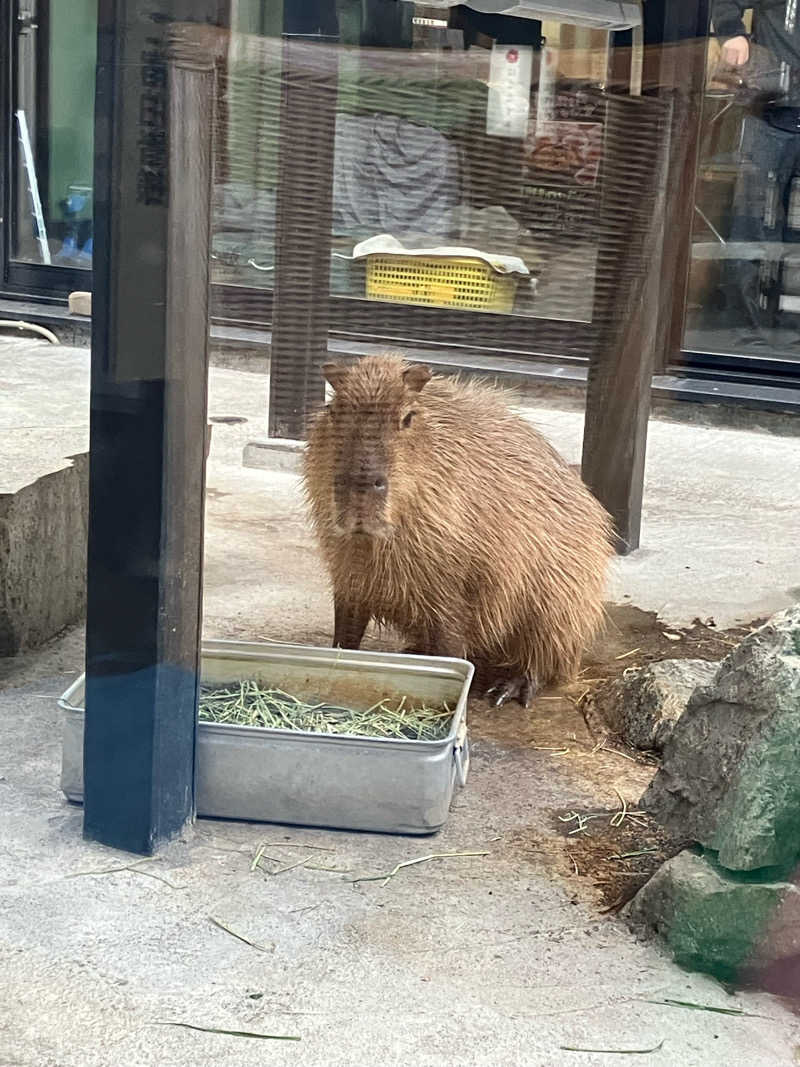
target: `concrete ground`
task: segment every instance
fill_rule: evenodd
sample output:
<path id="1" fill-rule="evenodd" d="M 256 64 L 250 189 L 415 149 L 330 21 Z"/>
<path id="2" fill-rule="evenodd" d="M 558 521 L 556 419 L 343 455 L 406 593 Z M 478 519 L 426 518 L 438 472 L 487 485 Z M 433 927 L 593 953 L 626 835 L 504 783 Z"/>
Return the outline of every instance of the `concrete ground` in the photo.
<path id="1" fill-rule="evenodd" d="M 184 838 L 147 863 L 81 840 L 81 810 L 66 803 L 58 786 L 60 752 L 57 698 L 82 666 L 82 634 L 74 631 L 48 648 L 6 664 L 0 705 L 0 1067 L 130 1067 L 252 1063 L 470 1065 L 624 1064 L 634 1050 L 654 1049 L 642 1061 L 686 1066 L 796 1063 L 800 1024 L 779 1002 L 755 992 L 730 995 L 712 980 L 680 971 L 652 944 L 637 944 L 619 918 L 600 913 L 588 874 L 551 861 L 558 812 L 617 804 L 616 789 L 635 804 L 648 770 L 612 753 L 577 759 L 579 718 L 569 721 L 575 744 L 564 759 L 551 752 L 556 725 L 545 701 L 526 716 L 513 708 L 494 714 L 472 706 L 473 762 L 468 787 L 456 797 L 449 823 L 433 840 L 201 821 Z M 800 575 L 796 552 L 796 487 L 800 482 L 800 448 L 793 437 L 653 420 L 650 442 L 643 550 L 616 565 L 611 599 L 658 613 L 673 627 L 712 615 L 720 626 L 770 613 L 797 599 Z M 208 475 L 205 630 L 208 635 L 320 642 L 330 640 L 331 608 L 293 475 L 243 469 L 242 445 L 263 433 L 267 379 L 263 373 L 228 367 L 212 369 L 209 416 L 249 420 L 215 423 Z M 4 427 L 49 425 L 54 457 L 77 451 L 73 428 L 85 436 L 87 353 L 17 340 L 1 344 Z M 528 412 L 571 460 L 578 457 L 580 413 L 539 400 Z M 401 870 L 385 884 L 352 880 L 439 851 L 480 851 L 488 855 L 434 860 Z M 313 863 L 273 874 L 250 870 L 255 849 L 265 841 L 271 871 L 311 856 Z M 190 1026 L 300 1037 L 300 1042 L 267 1042 L 186 1028 Z M 669 1000 L 742 1010 L 732 1016 L 663 1003 Z"/>
<path id="2" fill-rule="evenodd" d="M 629 1055 L 568 1052 L 563 1046 L 628 1051 L 664 1045 L 643 1062 L 686 1067 L 769 1067 L 790 1062 L 800 1039 L 798 1020 L 765 994 L 730 995 L 708 978 L 683 973 L 653 945 L 636 943 L 620 921 L 597 913 L 576 882 L 554 875 L 526 833 L 555 801 L 567 806 L 585 799 L 555 759 L 521 746 L 477 744 L 468 788 L 457 799 L 448 825 L 434 840 L 199 821 L 193 831 L 149 863 L 81 840 L 81 811 L 65 802 L 58 791 L 59 743 L 56 698 L 70 679 L 62 675 L 1 692 L 0 827 L 0 1063 L 5 1067 L 193 1067 L 208 1063 L 240 1067 L 263 1062 L 321 1067 L 355 1064 L 540 1067 L 558 1064 L 624 1064 Z M 351 879 L 391 870 L 396 863 L 441 851 L 486 851 L 488 855 L 437 860 L 402 870 L 385 885 Z M 275 869 L 307 857 L 336 871 L 297 868 L 273 875 L 250 871 L 251 858 L 262 841 Z M 274 1043 L 185 1029 L 175 1024 L 301 1037 L 300 1043 Z M 734 1017 L 662 1003 L 677 1000 L 750 1012 Z M 213 919 L 260 946 L 254 947 L 214 924 Z"/>

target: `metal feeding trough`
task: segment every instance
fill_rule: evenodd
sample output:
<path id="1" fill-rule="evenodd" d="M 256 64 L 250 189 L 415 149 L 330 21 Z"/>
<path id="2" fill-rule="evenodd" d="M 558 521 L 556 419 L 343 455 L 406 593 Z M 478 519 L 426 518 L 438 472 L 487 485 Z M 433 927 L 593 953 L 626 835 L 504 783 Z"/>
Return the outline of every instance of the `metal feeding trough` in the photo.
<path id="1" fill-rule="evenodd" d="M 466 719 L 467 698 L 474 667 L 464 660 L 264 643 L 205 641 L 201 653 L 201 675 L 203 684 L 220 685 L 247 679 L 292 693 L 302 699 L 365 709 L 384 699 L 405 697 L 410 701 L 456 708 L 446 737 L 437 741 L 379 738 L 199 722 L 196 761 L 196 808 L 201 816 L 408 834 L 427 834 L 437 831 L 446 821 L 455 785 L 465 785 L 469 761 Z M 84 676 L 69 688 L 58 703 L 64 714 L 61 788 L 70 801 L 83 800 Z"/>

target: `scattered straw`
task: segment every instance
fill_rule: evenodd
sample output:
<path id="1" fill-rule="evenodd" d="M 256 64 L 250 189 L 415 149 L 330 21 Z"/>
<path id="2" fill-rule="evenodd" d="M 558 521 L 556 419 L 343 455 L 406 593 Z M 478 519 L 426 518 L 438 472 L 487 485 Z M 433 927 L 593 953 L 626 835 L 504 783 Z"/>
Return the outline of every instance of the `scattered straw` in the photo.
<path id="1" fill-rule="evenodd" d="M 663 1039 L 656 1045 L 649 1048 L 623 1049 L 617 1048 L 602 1048 L 570 1046 L 563 1045 L 559 1046 L 561 1050 L 575 1052 L 601 1054 L 644 1055 L 653 1053 L 659 1051 L 664 1045 Z"/>
<path id="2" fill-rule="evenodd" d="M 599 812 L 580 813 L 576 811 L 572 811 L 562 816 L 558 816 L 559 821 L 563 823 L 576 822 L 575 827 L 567 832 L 569 836 L 586 831 L 589 822 L 599 819 L 609 819 L 609 826 L 618 827 L 626 819 L 638 826 L 647 826 L 643 819 L 648 812 L 636 810 L 632 811 L 628 810 L 627 805 L 622 796 L 618 793 L 623 808 L 609 815 L 607 811 Z"/>
<path id="3" fill-rule="evenodd" d="M 446 738 L 454 712 L 446 705 L 435 707 L 408 705 L 405 696 L 393 707 L 387 698 L 362 711 L 322 703 L 312 704 L 276 688 L 262 688 L 255 680 L 243 680 L 225 687 L 203 686 L 200 693 L 199 718 L 205 722 L 275 729 L 428 741 Z"/>
<path id="4" fill-rule="evenodd" d="M 129 864 L 91 870 L 74 872 L 66 874 L 63 878 L 68 879 L 80 877 L 99 876 L 122 872 L 126 872 L 145 876 L 161 882 L 172 889 L 179 890 L 186 888 L 186 886 L 176 884 L 166 877 L 151 870 L 146 871 L 140 868 L 143 864 L 152 862 L 158 857 L 146 857 Z"/>
<path id="5" fill-rule="evenodd" d="M 266 947 L 258 943 L 254 942 L 245 936 L 239 933 L 220 920 L 214 917 L 209 915 L 209 921 L 214 925 L 234 938 L 261 952 L 269 952 L 274 951 L 274 946 Z"/>
<path id="6" fill-rule="evenodd" d="M 259 845 L 250 866 L 250 871 L 255 872 L 259 867 L 263 870 L 267 868 L 261 867 L 261 860 L 265 859 L 282 865 L 283 861 L 266 853 L 266 848 L 274 849 L 283 848 L 297 848 L 316 851 L 333 852 L 334 848 L 301 842 L 264 842 Z M 275 871 L 267 872 L 273 874 L 281 873 L 281 870 L 289 870 L 296 866 L 304 865 L 302 860 Z M 311 857 L 306 857 L 306 864 L 310 861 Z"/>
<path id="7" fill-rule="evenodd" d="M 244 1038 L 289 1041 L 300 1041 L 301 1037 L 290 1035 L 277 1035 L 246 1031 L 201 1026 L 178 1021 L 156 1021 L 153 1025 L 169 1026 L 182 1028 L 205 1033 L 216 1034 Z"/>
<path id="8" fill-rule="evenodd" d="M 627 817 L 629 821 L 639 828 L 646 829 L 648 825 L 647 820 L 647 813 L 643 812 L 633 812 L 635 813 L 628 812 Z"/>
<path id="9" fill-rule="evenodd" d="M 462 857 L 471 857 L 486 856 L 491 853 L 484 851 L 449 852 L 429 854 L 418 858 L 398 863 L 392 870 L 377 875 L 361 876 L 352 880 L 353 884 L 368 881 L 382 881 L 382 887 L 403 868 L 435 860 Z"/>
<path id="10" fill-rule="evenodd" d="M 621 803 L 621 809 L 613 815 L 610 821 L 610 826 L 615 827 L 620 826 L 628 814 L 627 802 L 620 792 L 615 786 L 614 789 Z"/>
<path id="11" fill-rule="evenodd" d="M 319 851 L 331 852 L 336 851 L 332 847 L 300 842 L 268 842 L 269 848 L 301 848 Z"/>
<path id="12" fill-rule="evenodd" d="M 634 762 L 638 762 L 638 760 L 633 756 L 618 749 L 610 748 L 605 745 L 605 738 L 604 741 L 599 745 L 599 750 L 604 752 L 622 757 Z"/>
<path id="13" fill-rule="evenodd" d="M 106 875 L 124 871 L 134 871 L 141 865 L 145 863 L 153 862 L 156 857 L 145 857 L 132 863 L 123 865 L 119 865 L 103 868 L 72 872 L 64 875 L 64 879 L 70 879 L 80 877 L 84 877 Z"/>
<path id="14" fill-rule="evenodd" d="M 131 873 L 136 874 L 154 879 L 166 885 L 171 889 L 180 890 L 187 888 L 186 886 L 176 884 L 169 879 L 151 870 L 146 870 L 135 867 L 130 868 Z"/>
<path id="15" fill-rule="evenodd" d="M 270 876 L 274 876 L 298 869 L 323 871 L 347 874 L 351 873 L 351 869 L 315 862 L 317 857 L 313 855 L 306 855 L 285 864 L 286 857 L 278 857 L 267 853 L 265 849 L 290 848 L 330 853 L 334 851 L 332 847 L 295 842 L 265 842 L 259 846 L 250 865 L 250 871 L 255 872 L 258 868 Z M 278 865 L 275 869 L 270 869 L 263 864 L 265 860 Z"/>
<path id="16" fill-rule="evenodd" d="M 627 658 L 642 650 L 640 646 L 615 657 L 617 661 Z"/>
<path id="17" fill-rule="evenodd" d="M 606 818 L 608 813 L 604 812 L 582 814 L 575 811 L 569 813 L 565 816 L 558 816 L 560 822 L 571 822 L 576 821 L 576 826 L 572 829 L 568 831 L 569 836 L 582 832 L 587 828 L 588 822 L 600 818 Z"/>
<path id="18" fill-rule="evenodd" d="M 608 857 L 611 859 L 618 860 L 625 860 L 641 856 L 658 852 L 658 849 L 653 847 L 643 849 L 621 854 L 614 854 Z"/>
<path id="19" fill-rule="evenodd" d="M 300 867 L 304 867 L 310 863 L 311 857 L 305 857 L 301 859 L 280 867 L 273 871 L 267 872 L 273 875 L 278 875 Z"/>
<path id="20" fill-rule="evenodd" d="M 647 1003 L 666 1005 L 680 1007 L 692 1010 L 715 1013 L 734 1016 L 744 1016 L 760 1018 L 768 1018 L 768 1016 L 764 1016 L 757 1013 L 748 1012 L 739 1008 L 720 1007 L 675 999 L 665 998 L 662 1000 L 646 1000 Z"/>

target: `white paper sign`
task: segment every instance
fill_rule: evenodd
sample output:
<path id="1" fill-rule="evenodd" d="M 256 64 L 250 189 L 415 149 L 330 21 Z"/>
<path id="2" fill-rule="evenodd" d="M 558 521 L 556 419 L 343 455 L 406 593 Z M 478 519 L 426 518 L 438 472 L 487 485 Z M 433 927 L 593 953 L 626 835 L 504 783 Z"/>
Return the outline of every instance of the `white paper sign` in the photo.
<path id="1" fill-rule="evenodd" d="M 533 50 L 531 46 L 494 44 L 491 55 L 486 127 L 486 135 L 520 138 L 526 137 L 530 105 L 530 91 Z"/>
<path id="2" fill-rule="evenodd" d="M 549 45 L 545 45 L 542 50 L 539 77 L 536 120 L 537 128 L 541 128 L 542 124 L 555 120 L 556 82 L 559 50 Z"/>

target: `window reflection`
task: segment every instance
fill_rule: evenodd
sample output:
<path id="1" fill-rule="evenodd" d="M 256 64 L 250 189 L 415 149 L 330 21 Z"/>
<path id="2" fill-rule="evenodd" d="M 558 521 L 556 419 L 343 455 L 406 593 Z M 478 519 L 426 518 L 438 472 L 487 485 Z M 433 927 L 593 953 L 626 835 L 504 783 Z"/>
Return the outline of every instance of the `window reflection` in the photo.
<path id="1" fill-rule="evenodd" d="M 12 54 L 14 95 L 12 102 L 12 138 L 13 150 L 11 258 L 23 262 L 79 268 L 91 268 L 93 243 L 92 225 L 93 137 L 97 18 L 97 0 L 21 0 L 13 26 Z"/>
<path id="2" fill-rule="evenodd" d="M 369 263 L 354 252 L 366 241 L 389 238 L 398 256 L 410 250 L 425 261 L 431 284 L 409 278 L 394 288 L 396 301 L 477 310 L 497 310 L 458 292 L 459 300 L 448 299 L 452 272 L 437 280 L 443 246 L 450 255 L 503 257 L 502 267 L 511 270 L 515 289 L 509 311 L 517 316 L 590 322 L 592 317 L 597 249 L 598 174 L 601 167 L 604 105 L 598 90 L 607 76 L 609 32 L 561 23 L 481 15 L 463 6 L 451 9 L 397 3 L 392 24 L 363 23 L 361 4 L 339 4 L 339 43 L 313 46 L 336 53 L 336 113 L 332 179 L 331 296 L 344 299 L 388 299 L 368 284 Z M 214 281 L 229 285 L 271 290 L 275 268 L 277 175 L 281 138 L 278 119 L 285 58 L 279 36 L 250 35 L 251 22 L 240 3 L 221 91 L 214 213 Z M 315 78 L 311 48 L 289 77 Z M 303 136 L 316 137 L 313 121 Z"/>
<path id="3" fill-rule="evenodd" d="M 715 39 L 711 41 L 701 135 L 701 156 L 697 186 L 687 324 L 686 347 L 703 352 L 796 360 L 800 354 L 800 32 L 795 1 L 745 5 L 734 0 L 716 0 L 711 9 Z"/>

